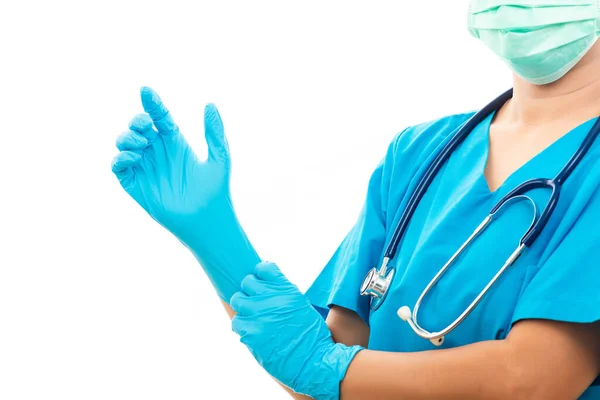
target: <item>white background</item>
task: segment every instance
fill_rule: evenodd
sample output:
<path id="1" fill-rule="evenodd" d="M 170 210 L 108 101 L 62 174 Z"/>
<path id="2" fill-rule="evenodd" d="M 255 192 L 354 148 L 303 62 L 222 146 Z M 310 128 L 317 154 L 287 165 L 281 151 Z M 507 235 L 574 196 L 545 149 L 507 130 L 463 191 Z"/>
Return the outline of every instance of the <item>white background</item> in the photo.
<path id="1" fill-rule="evenodd" d="M 273 399 L 286 398 L 235 337 L 214 292 L 192 256 L 128 197 L 110 171 L 115 139 L 141 107 L 138 93 L 140 85 L 155 87 L 198 152 L 205 153 L 201 113 L 206 102 L 215 102 L 221 111 L 232 150 L 234 200 L 241 220 L 262 258 L 275 261 L 302 290 L 307 288 L 353 223 L 364 199 L 367 180 L 394 135 L 408 125 L 478 108 L 511 85 L 510 71 L 466 31 L 468 1 L 210 1 L 128 1 L 114 2 L 18 1 L 0 3 L 0 302 L 0 399 L 193 399 L 216 398 Z"/>

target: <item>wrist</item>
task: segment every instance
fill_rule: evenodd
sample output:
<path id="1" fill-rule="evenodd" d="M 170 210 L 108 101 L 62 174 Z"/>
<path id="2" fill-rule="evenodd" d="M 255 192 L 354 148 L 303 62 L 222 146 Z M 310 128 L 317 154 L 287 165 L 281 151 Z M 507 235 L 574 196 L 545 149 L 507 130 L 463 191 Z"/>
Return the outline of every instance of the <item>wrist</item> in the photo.
<path id="1" fill-rule="evenodd" d="M 306 364 L 305 369 L 309 374 L 302 374 L 303 377 L 302 382 L 298 382 L 298 391 L 316 399 L 337 400 L 340 396 L 340 385 L 344 378 L 349 367 L 357 353 L 364 349 L 362 346 L 349 346 L 339 343 L 333 343 L 327 345 L 315 354 L 314 361 Z"/>

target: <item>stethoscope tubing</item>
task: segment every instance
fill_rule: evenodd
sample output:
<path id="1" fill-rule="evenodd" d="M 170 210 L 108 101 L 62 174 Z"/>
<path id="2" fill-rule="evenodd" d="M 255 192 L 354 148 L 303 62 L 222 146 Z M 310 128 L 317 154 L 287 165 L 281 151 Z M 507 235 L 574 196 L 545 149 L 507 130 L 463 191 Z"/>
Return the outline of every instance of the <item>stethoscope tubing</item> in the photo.
<path id="1" fill-rule="evenodd" d="M 497 110 L 511 98 L 514 90 L 510 89 L 497 98 L 478 112 L 460 127 L 458 131 L 443 148 L 440 153 L 436 156 L 420 181 L 408 202 L 406 208 L 390 241 L 386 249 L 385 258 L 392 259 L 394 258 L 400 242 L 416 209 L 421 198 L 422 198 L 442 166 L 453 153 L 454 151 L 475 128 L 493 112 Z"/>
<path id="2" fill-rule="evenodd" d="M 386 249 L 384 258 L 392 260 L 396 254 L 399 244 L 420 201 L 444 163 L 448 160 L 454 151 L 475 128 L 493 112 L 502 107 L 513 96 L 513 88 L 501 95 L 477 113 L 461 126 L 458 131 L 434 159 L 422 178 L 408 201 L 405 211 L 402 215 L 397 227 Z M 557 205 L 561 190 L 563 184 L 587 153 L 600 133 L 600 117 L 578 149 L 561 170 L 554 179 L 539 178 L 530 180 L 521 184 L 506 195 L 496 204 L 490 213 L 495 213 L 504 203 L 512 197 L 518 196 L 537 188 L 552 188 L 552 194 L 544 211 L 538 220 L 526 233 L 522 239 L 521 243 L 528 247 L 532 245 L 546 226 Z"/>
<path id="3" fill-rule="evenodd" d="M 600 133 L 600 119 L 599 117 L 577 150 L 553 179 L 541 178 L 531 179 L 521 184 L 500 199 L 491 210 L 489 214 L 465 242 L 432 279 L 416 301 L 413 313 L 407 305 L 398 309 L 398 315 L 407 322 L 417 335 L 430 341 L 437 346 L 442 344 L 445 336 L 452 331 L 472 312 L 492 286 L 502 275 L 508 267 L 514 264 L 526 248 L 531 247 L 544 229 L 557 206 L 563 184 L 586 155 Z M 430 332 L 422 328 L 416 320 L 420 306 L 425 297 L 441 278 L 448 268 L 458 259 L 460 255 L 487 227 L 491 222 L 497 218 L 508 203 L 528 199 L 533 210 L 533 217 L 530 225 L 521 238 L 516 249 L 485 287 L 471 303 L 450 325 L 438 332 Z M 482 109 L 463 124 L 434 158 L 414 190 L 386 249 L 381 268 L 371 270 L 361 288 L 361 294 L 374 296 L 371 300 L 371 307 L 374 312 L 385 299 L 396 268 L 391 267 L 388 274 L 388 263 L 394 258 L 400 242 L 420 201 L 442 166 L 470 133 L 492 113 L 501 108 L 514 94 L 511 88 Z M 538 218 L 536 204 L 526 193 L 536 189 L 551 189 L 551 195 L 542 214 Z"/>

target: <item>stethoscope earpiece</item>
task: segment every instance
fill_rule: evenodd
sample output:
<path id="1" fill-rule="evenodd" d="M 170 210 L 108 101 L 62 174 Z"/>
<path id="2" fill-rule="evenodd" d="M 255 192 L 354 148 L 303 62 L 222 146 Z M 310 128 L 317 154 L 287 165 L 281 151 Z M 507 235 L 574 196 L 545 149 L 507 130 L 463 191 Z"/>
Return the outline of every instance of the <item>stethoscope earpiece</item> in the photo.
<path id="1" fill-rule="evenodd" d="M 444 336 L 439 336 L 439 334 L 430 333 L 423 330 L 416 325 L 416 323 L 412 318 L 412 314 L 411 309 L 407 306 L 403 306 L 398 309 L 397 314 L 402 321 L 408 322 L 411 327 L 416 331 L 421 331 L 421 334 L 418 335 L 422 337 L 428 338 L 433 345 L 437 347 L 441 346 L 444 342 Z"/>
<path id="2" fill-rule="evenodd" d="M 404 306 L 400 308 L 399 308 L 397 312 L 399 318 L 406 322 L 412 317 L 412 313 L 409 307 L 408 306 Z"/>

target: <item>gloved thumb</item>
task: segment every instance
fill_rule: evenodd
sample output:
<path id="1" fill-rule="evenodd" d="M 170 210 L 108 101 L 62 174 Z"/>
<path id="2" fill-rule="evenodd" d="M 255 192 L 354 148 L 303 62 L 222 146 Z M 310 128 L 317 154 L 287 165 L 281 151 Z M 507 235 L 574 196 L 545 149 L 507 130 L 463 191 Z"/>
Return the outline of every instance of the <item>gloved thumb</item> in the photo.
<path id="1" fill-rule="evenodd" d="M 259 279 L 266 282 L 281 283 L 285 283 L 289 281 L 281 271 L 276 264 L 269 262 L 262 262 L 256 266 L 254 273 L 255 276 Z"/>
<path id="2" fill-rule="evenodd" d="M 208 148 L 208 158 L 209 162 L 218 162 L 229 166 L 230 164 L 229 146 L 224 131 L 224 126 L 217 108 L 214 104 L 209 104 L 205 107 L 204 114 L 205 135 Z"/>

